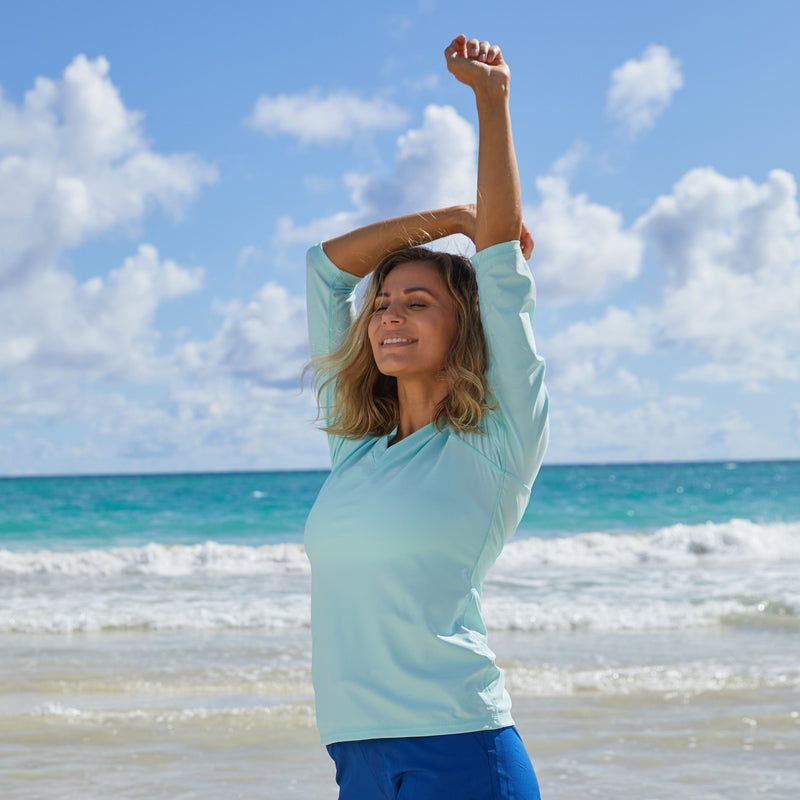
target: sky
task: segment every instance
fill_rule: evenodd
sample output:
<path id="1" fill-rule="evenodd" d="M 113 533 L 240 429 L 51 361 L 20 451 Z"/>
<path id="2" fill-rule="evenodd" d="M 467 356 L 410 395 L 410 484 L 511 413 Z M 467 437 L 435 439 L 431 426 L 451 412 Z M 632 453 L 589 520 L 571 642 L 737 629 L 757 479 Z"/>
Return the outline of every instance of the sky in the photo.
<path id="1" fill-rule="evenodd" d="M 0 475 L 123 473 L 327 468 L 326 437 L 316 429 L 313 392 L 299 380 L 308 358 L 304 296 L 304 255 L 308 246 L 354 227 L 389 216 L 474 200 L 477 138 L 474 100 L 446 71 L 443 49 L 458 32 L 500 44 L 512 71 L 511 106 L 526 218 L 537 244 L 531 264 L 538 292 L 534 327 L 551 397 L 550 464 L 800 458 L 800 216 L 797 205 L 800 49 L 800 5 L 789 0 L 638 2 L 373 2 L 278 4 L 243 2 L 29 2 L 5 6 L 0 31 Z"/>

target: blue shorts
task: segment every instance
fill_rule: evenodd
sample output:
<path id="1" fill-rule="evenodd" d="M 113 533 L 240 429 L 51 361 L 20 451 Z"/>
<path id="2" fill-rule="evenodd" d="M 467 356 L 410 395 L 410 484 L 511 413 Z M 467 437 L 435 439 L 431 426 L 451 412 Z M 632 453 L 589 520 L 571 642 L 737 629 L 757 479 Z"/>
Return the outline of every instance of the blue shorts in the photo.
<path id="1" fill-rule="evenodd" d="M 376 739 L 333 743 L 326 748 L 336 764 L 336 781 L 340 788 L 339 800 L 540 800 L 538 782 L 523 743 L 515 726 L 500 729 L 467 733 L 417 737 Z"/>

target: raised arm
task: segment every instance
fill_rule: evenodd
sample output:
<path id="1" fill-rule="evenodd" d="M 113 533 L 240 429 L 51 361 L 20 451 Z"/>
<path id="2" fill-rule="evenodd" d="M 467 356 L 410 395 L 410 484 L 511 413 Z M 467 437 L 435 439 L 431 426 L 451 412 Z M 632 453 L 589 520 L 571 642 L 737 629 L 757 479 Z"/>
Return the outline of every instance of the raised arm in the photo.
<path id="1" fill-rule="evenodd" d="M 478 251 L 472 260 L 476 269 L 482 318 L 488 353 L 487 379 L 498 408 L 489 421 L 502 431 L 504 469 L 530 488 L 541 463 L 547 441 L 548 400 L 544 384 L 544 363 L 537 353 L 531 323 L 535 294 L 531 273 L 524 261 L 531 255 L 533 241 L 522 220 L 519 177 L 511 132 L 509 108 L 509 70 L 498 48 L 459 35 L 445 51 L 448 67 L 458 80 L 470 86 L 475 93 L 480 133 L 477 208 L 474 242 Z M 519 238 L 522 250 L 513 243 Z"/>
<path id="2" fill-rule="evenodd" d="M 498 46 L 459 35 L 451 43 L 445 51 L 449 71 L 460 81 L 471 87 L 475 94 L 479 125 L 479 142 L 477 208 L 474 242 L 478 252 L 500 242 L 519 239 L 527 259 L 534 244 L 523 224 L 520 185 L 512 134 L 509 105 L 510 71 Z"/>
<path id="3" fill-rule="evenodd" d="M 373 223 L 322 243 L 328 257 L 338 268 L 362 278 L 370 273 L 384 256 L 406 247 L 424 244 L 457 233 L 462 233 L 474 240 L 475 210 L 473 206 L 465 205 L 421 212 Z"/>

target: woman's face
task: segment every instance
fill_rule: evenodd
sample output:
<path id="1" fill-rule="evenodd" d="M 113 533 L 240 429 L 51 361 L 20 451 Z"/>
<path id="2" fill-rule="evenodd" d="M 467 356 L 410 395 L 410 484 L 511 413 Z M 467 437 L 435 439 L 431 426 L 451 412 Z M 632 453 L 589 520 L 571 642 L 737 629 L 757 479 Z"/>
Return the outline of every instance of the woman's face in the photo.
<path id="1" fill-rule="evenodd" d="M 457 332 L 457 322 L 454 301 L 438 270 L 428 261 L 401 263 L 388 273 L 376 298 L 368 332 L 376 365 L 381 373 L 403 379 L 422 379 L 441 380 L 441 371 Z"/>

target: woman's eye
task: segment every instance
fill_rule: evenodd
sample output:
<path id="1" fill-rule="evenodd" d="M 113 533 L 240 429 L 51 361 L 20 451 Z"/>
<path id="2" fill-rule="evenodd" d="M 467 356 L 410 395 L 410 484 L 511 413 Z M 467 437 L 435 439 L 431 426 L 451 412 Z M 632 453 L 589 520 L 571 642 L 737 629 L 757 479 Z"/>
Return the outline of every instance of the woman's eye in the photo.
<path id="1" fill-rule="evenodd" d="M 421 302 L 414 302 L 410 304 L 410 307 L 422 308 L 426 307 L 426 304 Z"/>

